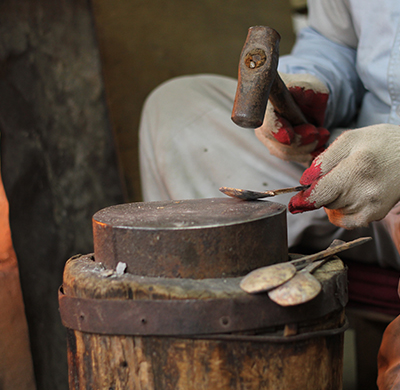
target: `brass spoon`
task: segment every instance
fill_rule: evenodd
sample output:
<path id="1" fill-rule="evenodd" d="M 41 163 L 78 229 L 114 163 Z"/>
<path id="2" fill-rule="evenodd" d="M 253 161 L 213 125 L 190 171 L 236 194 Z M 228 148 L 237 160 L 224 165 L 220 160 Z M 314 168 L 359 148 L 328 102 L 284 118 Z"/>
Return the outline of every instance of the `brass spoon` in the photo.
<path id="1" fill-rule="evenodd" d="M 260 192 L 249 190 L 240 189 L 228 187 L 220 187 L 219 190 L 223 193 L 231 197 L 240 199 L 245 200 L 254 200 L 288 193 L 302 191 L 307 189 L 311 186 L 308 185 L 304 186 L 299 186 L 280 189 L 275 190 L 271 190 Z"/>
<path id="2" fill-rule="evenodd" d="M 322 288 L 321 284 L 311 273 L 329 260 L 330 260 L 331 256 L 327 258 L 310 264 L 300 271 L 291 279 L 280 286 L 268 292 L 270 299 L 281 306 L 295 306 L 309 301 L 316 297 L 320 292 Z"/>
<path id="3" fill-rule="evenodd" d="M 281 285 L 294 277 L 297 271 L 305 267 L 309 264 L 315 261 L 320 260 L 369 241 L 373 239 L 370 237 L 363 237 L 352 241 L 338 245 L 333 247 L 334 241 L 329 248 L 311 255 L 304 256 L 294 260 L 259 268 L 252 271 L 241 280 L 240 287 L 245 291 L 249 293 L 258 293 L 268 291 Z"/>
<path id="4" fill-rule="evenodd" d="M 281 306 L 292 306 L 301 304 L 309 301 L 316 297 L 320 292 L 322 288 L 321 284 L 312 274 L 316 269 L 320 267 L 332 258 L 333 254 L 321 260 L 310 263 L 304 268 L 297 273 L 294 277 L 278 287 L 268 292 L 270 299 Z M 335 239 L 331 244 L 328 249 L 338 247 L 345 242 L 341 240 Z"/>

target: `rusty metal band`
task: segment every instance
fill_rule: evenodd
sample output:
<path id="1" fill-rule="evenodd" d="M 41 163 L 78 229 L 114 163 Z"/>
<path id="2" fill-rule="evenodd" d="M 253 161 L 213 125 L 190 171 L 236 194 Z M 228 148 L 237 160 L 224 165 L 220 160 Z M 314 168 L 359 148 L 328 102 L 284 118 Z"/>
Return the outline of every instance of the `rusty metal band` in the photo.
<path id="1" fill-rule="evenodd" d="M 275 333 L 254 335 L 232 334 L 205 335 L 201 336 L 192 336 L 193 338 L 198 339 L 216 340 L 225 341 L 257 342 L 280 343 L 285 343 L 302 341 L 307 340 L 314 338 L 321 337 L 330 337 L 338 335 L 344 333 L 349 327 L 349 322 L 346 316 L 345 320 L 341 326 L 336 328 L 319 330 L 311 331 L 288 336 L 284 336 L 280 334 Z"/>
<path id="2" fill-rule="evenodd" d="M 197 299 L 169 300 L 132 300 L 110 299 L 90 299 L 73 297 L 64 294 L 61 287 L 59 293 L 59 303 L 61 318 L 65 327 L 90 333 L 121 335 L 157 335 L 164 336 L 218 334 L 248 331 L 273 327 L 295 322 L 314 320 L 343 308 L 347 299 L 347 292 L 337 287 L 343 284 L 344 274 L 340 274 L 325 285 L 322 293 L 313 300 L 302 305 L 284 308 L 271 301 L 267 294 L 247 295 L 238 298 L 201 300 Z"/>

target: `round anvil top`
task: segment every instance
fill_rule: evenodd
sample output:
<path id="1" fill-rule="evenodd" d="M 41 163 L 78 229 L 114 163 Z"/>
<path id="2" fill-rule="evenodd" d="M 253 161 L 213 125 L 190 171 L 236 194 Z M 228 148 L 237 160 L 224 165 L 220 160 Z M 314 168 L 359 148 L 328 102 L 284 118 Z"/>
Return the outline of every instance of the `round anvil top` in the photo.
<path id="1" fill-rule="evenodd" d="M 249 202 L 226 198 L 212 198 L 210 199 L 178 200 L 172 201 L 142 202 L 123 204 L 109 207 L 99 211 L 93 217 L 94 221 L 115 227 L 122 228 L 154 229 L 158 230 L 165 229 L 183 229 L 224 226 L 253 221 L 277 215 L 285 211 L 285 206 L 279 204 L 266 201 L 253 201 Z"/>
<path id="2" fill-rule="evenodd" d="M 202 199 L 131 203 L 112 206 L 99 211 L 93 217 L 94 251 L 95 261 L 103 263 L 107 268 L 114 269 L 120 261 L 127 265 L 126 271 L 135 275 L 176 278 L 177 277 L 198 279 L 241 276 L 256 268 L 278 262 L 286 261 L 288 257 L 286 214 L 286 206 L 268 201 L 253 201 L 249 202 L 228 198 L 208 198 Z"/>

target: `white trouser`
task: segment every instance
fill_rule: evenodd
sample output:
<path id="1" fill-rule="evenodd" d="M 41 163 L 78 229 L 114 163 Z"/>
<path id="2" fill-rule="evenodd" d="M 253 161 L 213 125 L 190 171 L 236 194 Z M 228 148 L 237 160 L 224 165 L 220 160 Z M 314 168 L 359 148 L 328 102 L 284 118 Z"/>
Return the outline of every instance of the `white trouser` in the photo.
<path id="1" fill-rule="evenodd" d="M 140 157 L 143 197 L 145 201 L 218 197 L 226 196 L 219 192 L 219 187 L 225 186 L 257 190 L 264 190 L 294 186 L 298 184 L 304 168 L 298 164 L 286 162 L 270 155 L 268 151 L 255 136 L 252 130 L 240 128 L 230 120 L 237 80 L 225 77 L 210 75 L 198 75 L 177 78 L 162 84 L 148 97 L 143 110 L 140 131 Z M 330 224 L 323 209 L 293 215 L 287 214 L 289 247 L 301 244 L 313 250 L 321 250 L 326 248 L 335 237 L 348 241 L 361 236 L 372 236 L 374 241 L 347 251 L 343 257 L 369 263 L 378 263 L 383 266 L 391 266 L 400 269 L 400 258 L 386 227 L 384 222 L 374 222 L 369 227 L 348 231 Z M 287 205 L 292 194 L 276 196 L 274 201 Z"/>

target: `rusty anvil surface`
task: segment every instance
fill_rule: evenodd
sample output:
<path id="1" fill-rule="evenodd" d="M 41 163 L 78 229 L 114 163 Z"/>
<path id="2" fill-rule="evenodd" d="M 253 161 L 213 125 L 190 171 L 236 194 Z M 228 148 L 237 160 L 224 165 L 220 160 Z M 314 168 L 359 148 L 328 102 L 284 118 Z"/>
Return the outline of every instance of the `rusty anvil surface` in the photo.
<path id="1" fill-rule="evenodd" d="M 236 199 L 218 198 L 202 199 L 131 203 L 112 206 L 99 211 L 93 217 L 94 250 L 95 261 L 103 263 L 108 269 L 115 269 L 119 261 L 127 264 L 127 272 L 136 275 L 175 278 L 189 278 L 198 279 L 242 276 L 255 268 L 288 260 L 286 209 L 284 205 L 267 201 L 244 202 Z"/>

